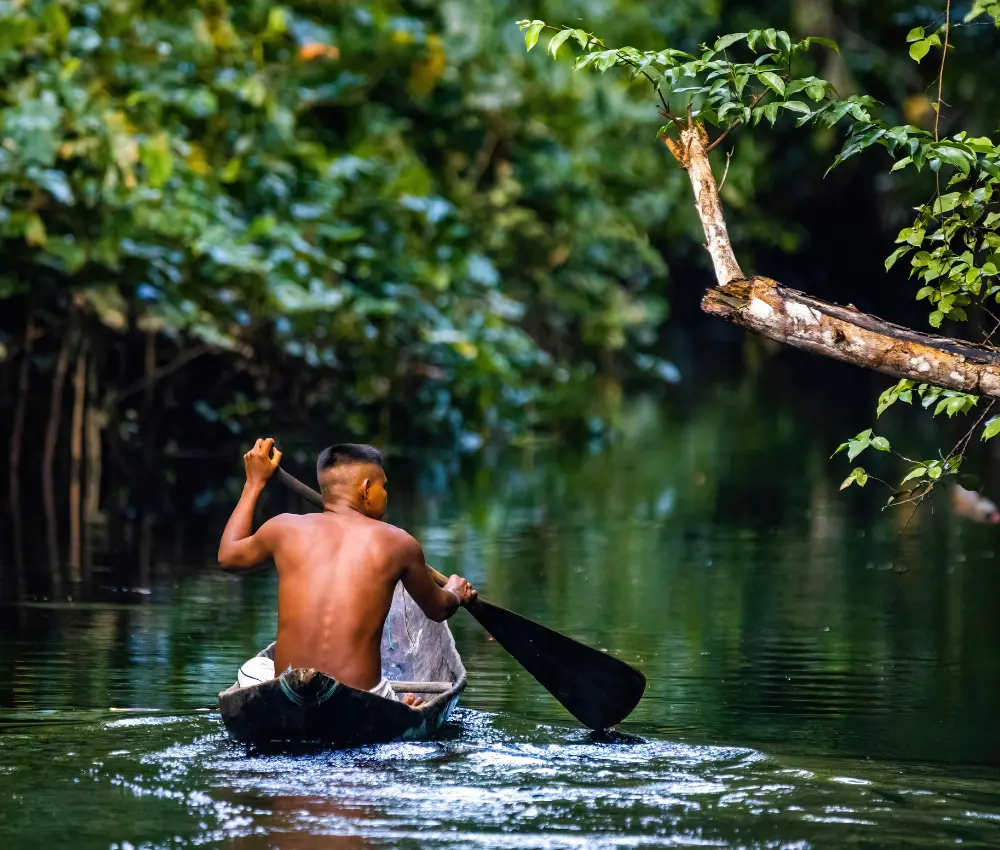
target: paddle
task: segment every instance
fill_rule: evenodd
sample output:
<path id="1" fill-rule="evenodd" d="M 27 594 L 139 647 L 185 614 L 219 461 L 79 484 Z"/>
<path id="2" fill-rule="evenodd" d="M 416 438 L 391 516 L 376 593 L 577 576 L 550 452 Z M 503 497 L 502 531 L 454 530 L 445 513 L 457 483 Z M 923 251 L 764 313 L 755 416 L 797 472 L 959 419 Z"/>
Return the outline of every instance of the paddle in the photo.
<path id="1" fill-rule="evenodd" d="M 642 673 L 624 662 L 508 610 L 479 598 L 465 607 L 490 634 L 579 721 L 594 730 L 609 729 L 625 719 L 634 709 L 643 695 L 646 681 Z M 321 495 L 279 467 L 274 477 L 287 488 L 315 506 L 322 507 Z M 431 576 L 440 587 L 447 583 L 445 576 L 428 566 Z"/>

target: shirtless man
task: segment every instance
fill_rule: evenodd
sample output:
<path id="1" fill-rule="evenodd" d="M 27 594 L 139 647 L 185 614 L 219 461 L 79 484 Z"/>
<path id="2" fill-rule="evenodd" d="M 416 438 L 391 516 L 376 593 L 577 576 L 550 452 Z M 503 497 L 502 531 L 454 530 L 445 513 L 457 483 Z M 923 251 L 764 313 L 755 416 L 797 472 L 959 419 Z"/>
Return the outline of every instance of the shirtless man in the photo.
<path id="1" fill-rule="evenodd" d="M 429 619 L 441 622 L 478 596 L 466 579 L 453 574 L 442 589 L 429 576 L 420 544 L 406 532 L 381 521 L 387 507 L 386 480 L 380 451 L 370 446 L 353 444 L 330 446 L 320 454 L 316 469 L 324 503 L 323 514 L 284 514 L 271 518 L 252 534 L 253 514 L 258 498 L 280 462 L 281 453 L 273 450 L 274 439 L 260 439 L 244 457 L 246 481 L 239 501 L 222 535 L 218 555 L 219 565 L 230 573 L 250 569 L 273 557 L 279 577 L 277 638 L 273 668 L 280 673 L 290 668 L 315 668 L 347 685 L 393 699 L 393 690 L 381 671 L 380 642 L 396 584 L 400 582 Z M 401 701 L 414 705 L 421 701 L 408 694 Z"/>

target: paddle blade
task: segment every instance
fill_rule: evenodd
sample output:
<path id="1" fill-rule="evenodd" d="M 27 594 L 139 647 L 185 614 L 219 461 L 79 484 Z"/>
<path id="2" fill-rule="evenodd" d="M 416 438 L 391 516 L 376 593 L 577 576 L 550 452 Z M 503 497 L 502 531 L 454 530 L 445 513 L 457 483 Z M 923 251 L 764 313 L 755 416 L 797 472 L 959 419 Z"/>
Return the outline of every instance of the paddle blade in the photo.
<path id="1" fill-rule="evenodd" d="M 609 729 L 625 719 L 634 709 L 644 693 L 646 679 L 640 671 L 617 659 L 515 613 L 480 599 L 468 605 L 467 609 L 507 652 L 535 678 L 579 721 L 593 730 Z"/>

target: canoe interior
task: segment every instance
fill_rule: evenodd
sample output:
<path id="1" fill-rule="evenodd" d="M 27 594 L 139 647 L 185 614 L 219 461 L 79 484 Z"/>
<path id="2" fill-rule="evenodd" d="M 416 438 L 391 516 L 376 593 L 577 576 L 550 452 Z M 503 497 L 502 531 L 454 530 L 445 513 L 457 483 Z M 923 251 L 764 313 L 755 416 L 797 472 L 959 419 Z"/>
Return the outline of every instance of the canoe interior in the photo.
<path id="1" fill-rule="evenodd" d="M 339 683 L 322 672 L 306 669 L 291 670 L 276 679 L 244 689 L 235 684 L 219 694 L 219 708 L 228 734 L 237 741 L 262 745 L 282 743 L 311 744 L 345 747 L 428 736 L 441 727 L 457 703 L 466 684 L 466 672 L 447 624 L 428 620 L 402 587 L 398 584 L 382 636 L 382 672 L 390 681 L 449 682 L 452 688 L 442 693 L 425 695 L 423 705 L 416 709 Z M 274 643 L 257 654 L 273 658 Z"/>

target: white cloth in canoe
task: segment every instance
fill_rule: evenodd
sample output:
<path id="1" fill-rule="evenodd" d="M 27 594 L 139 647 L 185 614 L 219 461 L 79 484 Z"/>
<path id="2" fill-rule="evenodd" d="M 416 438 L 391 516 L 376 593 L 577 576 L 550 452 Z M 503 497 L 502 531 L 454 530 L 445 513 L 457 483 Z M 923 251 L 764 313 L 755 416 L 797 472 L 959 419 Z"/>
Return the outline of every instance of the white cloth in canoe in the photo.
<path id="1" fill-rule="evenodd" d="M 273 660 L 264 656 L 255 656 L 246 662 L 240 669 L 238 675 L 238 683 L 241 688 L 249 687 L 275 678 L 275 670 Z M 398 697 L 393 689 L 390 681 L 383 676 L 379 684 L 369 691 L 373 694 L 391 700 L 398 701 Z"/>

